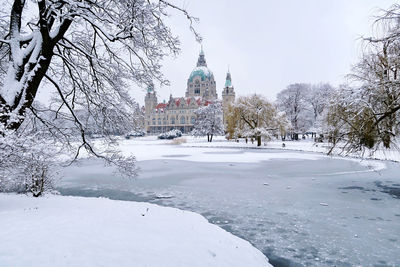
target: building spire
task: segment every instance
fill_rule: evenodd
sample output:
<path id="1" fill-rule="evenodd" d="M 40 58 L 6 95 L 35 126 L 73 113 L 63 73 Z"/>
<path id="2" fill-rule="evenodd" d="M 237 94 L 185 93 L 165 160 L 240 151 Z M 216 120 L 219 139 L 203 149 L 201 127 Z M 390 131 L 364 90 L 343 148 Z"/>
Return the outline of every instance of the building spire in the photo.
<path id="1" fill-rule="evenodd" d="M 230 71 L 228 67 L 228 70 L 226 78 L 225 87 L 232 87 L 232 81 Z"/>
<path id="2" fill-rule="evenodd" d="M 197 65 L 197 67 L 201 67 L 202 66 L 207 67 L 207 63 L 206 62 L 204 53 L 202 44 L 201 47 L 201 49 L 198 60 Z"/>
<path id="3" fill-rule="evenodd" d="M 148 85 L 147 90 L 148 93 L 154 93 L 155 89 L 154 91 L 154 84 L 152 83 Z"/>

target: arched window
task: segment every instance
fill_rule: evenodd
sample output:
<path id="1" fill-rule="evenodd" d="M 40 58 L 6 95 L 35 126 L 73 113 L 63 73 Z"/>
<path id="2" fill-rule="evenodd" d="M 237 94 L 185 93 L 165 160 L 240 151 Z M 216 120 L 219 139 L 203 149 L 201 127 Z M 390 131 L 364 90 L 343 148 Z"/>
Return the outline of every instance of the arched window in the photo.
<path id="1" fill-rule="evenodd" d="M 197 87 L 194 91 L 195 94 L 198 95 L 200 94 L 200 89 L 198 88 Z"/>
<path id="2" fill-rule="evenodd" d="M 183 115 L 180 120 L 181 125 L 182 124 L 185 124 L 185 118 Z"/>
<path id="3" fill-rule="evenodd" d="M 161 125 L 161 118 L 158 118 L 158 125 Z"/>
<path id="4" fill-rule="evenodd" d="M 196 119 L 195 116 L 192 116 L 191 119 L 191 124 L 194 124 Z"/>
<path id="5" fill-rule="evenodd" d="M 171 117 L 171 124 L 175 124 L 175 118 L 173 117 Z"/>
<path id="6" fill-rule="evenodd" d="M 156 123 L 156 119 L 154 117 L 152 120 L 152 124 L 155 125 Z"/>

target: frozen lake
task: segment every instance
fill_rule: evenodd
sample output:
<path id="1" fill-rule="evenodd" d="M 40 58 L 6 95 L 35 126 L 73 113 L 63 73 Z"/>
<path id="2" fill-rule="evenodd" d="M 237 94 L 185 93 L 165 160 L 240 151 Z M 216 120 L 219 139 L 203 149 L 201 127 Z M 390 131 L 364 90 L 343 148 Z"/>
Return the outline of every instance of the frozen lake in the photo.
<path id="1" fill-rule="evenodd" d="M 303 152 L 292 152 L 276 150 L 204 149 L 173 146 L 168 146 L 154 159 L 146 158 L 138 162 L 141 169 L 139 177 L 134 180 L 127 180 L 116 176 L 111 168 L 105 168 L 99 160 L 82 160 L 79 166 L 73 166 L 65 170 L 64 177 L 59 186 L 60 192 L 65 195 L 100 196 L 123 200 L 146 201 L 193 211 L 200 213 L 213 223 L 249 241 L 266 255 L 274 266 L 400 266 L 400 163 L 385 162 L 386 168 L 379 170 L 380 162 L 376 162 L 373 169 L 367 162 L 326 157 L 322 155 Z"/>

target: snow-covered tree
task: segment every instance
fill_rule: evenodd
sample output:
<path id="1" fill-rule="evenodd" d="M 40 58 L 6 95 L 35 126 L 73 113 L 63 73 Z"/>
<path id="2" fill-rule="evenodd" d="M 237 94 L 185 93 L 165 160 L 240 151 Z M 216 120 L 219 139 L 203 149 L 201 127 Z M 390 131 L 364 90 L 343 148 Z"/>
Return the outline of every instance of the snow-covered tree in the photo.
<path id="1" fill-rule="evenodd" d="M 236 102 L 232 105 L 232 109 L 228 116 L 227 123 L 228 121 L 228 127 L 235 129 L 235 136 L 240 137 L 249 137 L 257 139 L 257 146 L 261 146 L 262 138 L 269 139 L 274 135 L 285 133 L 288 123 L 284 114 L 279 114 L 277 107 L 261 95 L 254 94 L 246 97 L 239 97 Z"/>
<path id="2" fill-rule="evenodd" d="M 391 9 L 383 13 L 376 22 L 378 36 L 365 39 L 366 49 L 362 58 L 358 64 L 354 66 L 353 72 L 350 76 L 352 83 L 342 88 L 336 97 L 328 116 L 328 121 L 331 127 L 331 134 L 335 142 L 344 141 L 346 151 L 364 150 L 364 148 L 375 149 L 381 145 L 386 148 L 392 147 L 399 135 L 400 125 L 399 117 L 400 113 L 400 84 L 399 80 L 400 62 L 400 5 L 394 5 Z"/>
<path id="3" fill-rule="evenodd" d="M 312 114 L 311 107 L 310 103 L 308 99 L 310 94 L 311 88 L 310 84 L 297 83 L 290 85 L 285 89 L 278 93 L 277 98 L 277 102 L 279 109 L 285 113 L 291 124 L 295 133 L 305 132 L 311 127 L 312 123 Z"/>
<path id="4" fill-rule="evenodd" d="M 44 0 L 31 1 L 21 0 L 0 0 L 0 90 L 0 145 L 8 149 L 4 154 L 16 152 L 8 144 L 23 144 L 22 134 L 34 133 L 38 128 L 43 132 L 32 139 L 40 143 L 42 138 L 51 138 L 72 153 L 75 160 L 84 149 L 89 155 L 101 157 L 108 163 L 114 163 L 130 176 L 134 175 L 134 157 L 124 159 L 115 148 L 96 149 L 87 137 L 87 132 L 92 130 L 93 126 L 108 138 L 107 145 L 112 145 L 112 139 L 110 135 L 117 126 L 132 122 L 132 118 L 137 112 L 137 105 L 130 96 L 128 90 L 133 86 L 144 86 L 154 83 L 166 84 L 169 82 L 162 76 L 160 63 L 165 56 L 178 54 L 179 50 L 179 40 L 165 23 L 165 19 L 173 10 L 182 14 L 189 20 L 192 31 L 192 22 L 196 20 L 184 10 L 164 0 L 98 0 L 94 1 L 80 0 L 66 0 L 62 1 Z M 44 85 L 55 92 L 51 105 L 39 106 L 36 99 Z M 17 143 L 9 141 L 14 136 L 20 136 Z M 28 155 L 30 151 L 21 152 L 21 159 Z M 0 163 L 9 166 L 13 165 L 4 162 L 7 157 L 3 157 Z M 84 110 L 84 119 L 79 115 Z M 26 132 L 21 129 L 30 128 Z M 24 124 L 28 117 L 30 121 Z"/>
<path id="5" fill-rule="evenodd" d="M 194 125 L 194 130 L 193 128 L 192 134 L 196 136 L 207 136 L 208 142 L 212 142 L 213 136 L 216 135 L 224 135 L 223 114 L 222 103 L 219 101 L 215 101 L 210 103 L 206 106 L 200 108 L 195 112 L 196 118 Z"/>
<path id="6" fill-rule="evenodd" d="M 323 112 L 329 104 L 332 93 L 336 90 L 328 83 L 319 83 L 321 84 L 311 85 L 311 86 L 309 94 L 307 97 L 307 101 L 311 105 L 313 113 L 313 120 L 314 124 L 316 122 L 318 117 L 320 117 Z"/>
<path id="7" fill-rule="evenodd" d="M 307 99 L 307 101 L 310 105 L 312 112 L 312 126 L 306 130 L 314 134 L 318 134 L 316 133 L 322 134 L 327 132 L 326 125 L 326 115 L 329 108 L 330 102 L 334 94 L 336 89 L 328 83 L 322 83 L 318 84 L 312 85 Z"/>

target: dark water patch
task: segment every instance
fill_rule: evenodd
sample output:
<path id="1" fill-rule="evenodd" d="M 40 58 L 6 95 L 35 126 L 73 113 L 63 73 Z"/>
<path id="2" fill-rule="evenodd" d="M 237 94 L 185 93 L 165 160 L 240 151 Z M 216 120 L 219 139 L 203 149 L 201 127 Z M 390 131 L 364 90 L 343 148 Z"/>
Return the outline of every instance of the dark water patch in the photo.
<path id="1" fill-rule="evenodd" d="M 370 198 L 370 200 L 375 201 L 381 201 L 383 199 L 375 198 Z"/>
<path id="2" fill-rule="evenodd" d="M 174 155 L 162 155 L 162 157 L 172 158 L 176 158 L 189 157 L 190 155 L 181 154 L 178 154 Z"/>
<path id="3" fill-rule="evenodd" d="M 386 261 L 382 260 L 380 260 L 375 264 L 372 266 L 377 267 L 387 267 L 391 265 L 388 265 Z"/>
<path id="4" fill-rule="evenodd" d="M 68 196 L 72 196 L 91 197 L 98 198 L 102 197 L 114 200 L 133 201 L 140 202 L 147 202 L 159 205 L 166 206 L 166 203 L 163 201 L 168 201 L 170 197 L 166 198 L 163 197 L 154 193 L 150 193 L 145 195 L 144 194 L 129 192 L 131 191 L 126 191 L 110 189 L 99 189 L 77 188 L 63 188 L 59 187 L 61 188 L 57 188 L 61 195 Z"/>
<path id="5" fill-rule="evenodd" d="M 100 189 L 92 190 L 94 189 L 71 188 L 57 188 L 61 195 L 70 196 L 95 197 L 103 197 L 115 200 L 135 201 L 140 202 L 152 202 L 155 198 L 151 196 L 145 196 L 127 191 L 116 190 L 110 189 Z"/>
<path id="6" fill-rule="evenodd" d="M 337 189 L 350 190 L 365 190 L 365 189 L 364 187 L 356 186 L 350 186 L 346 187 L 340 187 Z"/>
<path id="7" fill-rule="evenodd" d="M 232 233 L 233 231 L 233 229 L 231 225 L 227 224 L 225 225 L 221 225 L 220 227 L 228 232 Z"/>
<path id="8" fill-rule="evenodd" d="M 204 212 L 200 214 L 202 215 L 202 216 L 206 218 L 208 218 L 213 215 L 212 214 L 211 212 Z"/>
<path id="9" fill-rule="evenodd" d="M 274 250 L 273 248 L 267 248 L 262 251 L 264 255 L 266 255 L 269 260 L 269 262 L 272 266 L 277 267 L 302 267 L 305 265 L 302 265 L 289 259 L 275 255 Z"/>
<path id="10" fill-rule="evenodd" d="M 400 199 L 400 187 L 391 185 L 387 185 L 380 181 L 374 181 L 375 184 L 381 191 L 382 192 L 386 193 L 390 195 L 394 198 Z"/>

